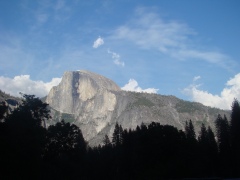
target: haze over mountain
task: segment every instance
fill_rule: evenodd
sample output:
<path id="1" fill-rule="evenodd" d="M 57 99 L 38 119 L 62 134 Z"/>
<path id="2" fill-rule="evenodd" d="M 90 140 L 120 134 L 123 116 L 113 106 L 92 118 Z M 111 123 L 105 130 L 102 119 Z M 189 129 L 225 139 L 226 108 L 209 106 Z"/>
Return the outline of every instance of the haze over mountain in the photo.
<path id="1" fill-rule="evenodd" d="M 202 123 L 213 127 L 214 122 L 218 114 L 229 116 L 229 112 L 214 108 L 207 107 L 199 103 L 190 102 L 179 99 L 173 96 L 165 96 L 157 94 L 130 92 L 121 90 L 112 80 L 97 74 L 85 70 L 83 71 L 71 71 L 65 72 L 59 85 L 52 88 L 47 96 L 46 101 L 50 106 L 53 119 L 49 124 L 53 124 L 62 119 L 66 121 L 71 122 L 79 126 L 83 133 L 85 139 L 92 145 L 96 145 L 102 142 L 103 139 L 106 134 L 111 138 L 116 122 L 117 122 L 125 128 L 130 129 L 135 129 L 137 125 L 145 124 L 149 124 L 153 121 L 171 125 L 183 130 L 186 120 L 192 119 L 195 126 L 198 131 Z"/>

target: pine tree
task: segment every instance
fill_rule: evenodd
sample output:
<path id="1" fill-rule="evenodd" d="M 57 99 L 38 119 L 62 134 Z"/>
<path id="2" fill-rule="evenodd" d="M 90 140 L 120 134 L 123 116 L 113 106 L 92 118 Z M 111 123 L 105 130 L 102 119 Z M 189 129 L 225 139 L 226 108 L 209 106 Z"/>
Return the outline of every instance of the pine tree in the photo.
<path id="1" fill-rule="evenodd" d="M 210 156 L 215 160 L 213 161 L 216 161 L 216 157 L 218 152 L 217 142 L 216 141 L 215 136 L 210 126 L 208 126 L 207 132 L 208 136 L 209 152 Z"/>
<path id="2" fill-rule="evenodd" d="M 110 147 L 111 146 L 111 142 L 108 136 L 109 135 L 105 135 L 104 139 L 103 140 L 104 146 L 106 147 Z"/>
<path id="3" fill-rule="evenodd" d="M 215 163 L 217 159 L 217 153 L 218 153 L 216 141 L 213 133 L 211 128 L 209 126 L 207 130 L 204 124 L 202 124 L 200 133 L 198 138 L 199 146 L 198 153 L 199 151 L 199 161 L 202 171 L 202 175 L 204 175 L 207 177 L 213 176 L 215 173 L 216 172 Z"/>
<path id="4" fill-rule="evenodd" d="M 12 112 L 5 117 L 6 136 L 8 144 L 5 148 L 8 149 L 6 157 L 8 160 L 9 170 L 12 165 L 12 173 L 16 174 L 19 172 L 23 174 L 23 176 L 29 176 L 33 173 L 36 173 L 38 171 L 38 167 L 41 162 L 45 141 L 46 129 L 42 126 L 45 120 L 48 120 L 50 117 L 50 112 L 47 104 L 42 102 L 39 98 L 37 98 L 33 95 L 28 95 L 22 94 L 23 98 L 22 103 Z M 28 172 L 26 171 L 28 168 Z"/>
<path id="5" fill-rule="evenodd" d="M 223 119 L 221 115 L 218 115 L 218 116 L 215 123 L 216 124 L 217 138 L 219 153 L 219 161 L 218 165 L 219 167 L 219 171 L 220 175 L 225 177 L 231 175 L 231 163 L 231 153 L 230 142 L 230 138 L 229 129 L 230 129 L 228 121 L 225 115 Z"/>
<path id="6" fill-rule="evenodd" d="M 189 176 L 196 176 L 196 175 L 198 172 L 198 168 L 199 164 L 197 163 L 196 159 L 198 152 L 196 136 L 194 127 L 191 120 L 190 119 L 188 123 L 187 121 L 185 126 L 186 144 L 186 163 L 186 167 L 189 172 Z"/>
<path id="7" fill-rule="evenodd" d="M 236 98 L 233 102 L 232 107 L 231 117 L 230 132 L 231 142 L 232 148 L 232 152 L 234 164 L 234 170 L 233 168 L 234 174 L 237 178 L 238 177 L 240 176 L 240 140 L 240 107 L 239 103 Z"/>
<path id="8" fill-rule="evenodd" d="M 118 145 L 122 144 L 123 140 L 122 133 L 123 133 L 123 129 L 122 126 L 117 123 L 116 123 L 112 139 L 112 144 L 116 146 L 120 146 Z"/>
<path id="9" fill-rule="evenodd" d="M 193 124 L 191 120 L 188 121 L 190 122 L 186 122 L 185 128 L 185 132 L 187 140 L 194 141 L 195 143 L 196 139 L 196 135 L 195 130 Z"/>
<path id="10" fill-rule="evenodd" d="M 215 124 L 216 124 L 218 145 L 220 154 L 228 155 L 226 154 L 230 153 L 230 145 L 229 128 L 229 124 L 227 119 L 225 115 L 224 114 L 224 118 L 219 114 L 216 120 Z"/>
<path id="11" fill-rule="evenodd" d="M 204 124 L 202 122 L 201 130 L 199 135 L 198 140 L 200 144 L 204 144 L 203 145 L 208 143 L 208 133 L 206 128 Z"/>

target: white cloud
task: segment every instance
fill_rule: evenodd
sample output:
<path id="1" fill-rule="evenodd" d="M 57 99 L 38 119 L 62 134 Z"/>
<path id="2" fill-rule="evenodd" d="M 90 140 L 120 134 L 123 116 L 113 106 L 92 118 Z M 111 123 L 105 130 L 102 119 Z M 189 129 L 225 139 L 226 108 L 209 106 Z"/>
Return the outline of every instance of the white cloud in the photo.
<path id="1" fill-rule="evenodd" d="M 183 90 L 183 93 L 189 96 L 190 96 L 193 101 L 199 102 L 207 106 L 218 107 L 216 108 L 227 109 L 231 109 L 232 101 L 233 103 L 234 98 L 240 99 L 240 73 L 239 73 L 232 78 L 226 83 L 226 87 L 222 90 L 220 95 L 214 95 L 206 91 L 201 90 L 199 85 L 192 84 Z M 196 79 L 195 77 L 194 80 Z"/>
<path id="2" fill-rule="evenodd" d="M 200 76 L 196 76 L 193 78 L 193 82 L 194 82 L 200 79 L 202 77 Z"/>
<path id="3" fill-rule="evenodd" d="M 116 30 L 112 37 L 112 38 L 117 39 L 124 39 L 130 41 L 134 43 L 140 47 L 146 49 L 156 49 L 162 53 L 181 60 L 190 60 L 194 59 L 206 61 L 207 62 L 216 64 L 227 69 L 233 65 L 233 61 L 226 55 L 220 52 L 211 50 L 206 50 L 206 47 L 202 47 L 202 45 L 198 42 L 194 41 L 194 37 L 198 34 L 186 24 L 181 22 L 173 21 L 166 21 L 161 18 L 156 12 L 155 14 L 153 9 L 150 13 L 146 8 L 138 8 L 136 12 L 135 18 L 131 19 L 126 25 L 121 26 L 118 28 Z"/>
<path id="4" fill-rule="evenodd" d="M 97 48 L 105 43 L 104 42 L 104 41 L 100 36 L 94 41 L 93 48 Z"/>
<path id="5" fill-rule="evenodd" d="M 125 65 L 126 64 L 118 59 L 115 59 L 114 62 L 116 65 L 119 65 L 124 67 Z"/>
<path id="6" fill-rule="evenodd" d="M 21 76 L 16 76 L 12 79 L 7 77 L 1 76 L 0 77 L 0 84 L 1 90 L 14 96 L 19 96 L 19 92 L 21 92 L 27 94 L 33 94 L 39 97 L 41 97 L 46 96 L 52 87 L 57 85 L 60 83 L 61 79 L 62 78 L 54 78 L 49 82 L 45 83 L 42 81 L 34 81 L 30 79 L 30 75 L 19 75 Z"/>
<path id="7" fill-rule="evenodd" d="M 113 60 L 114 64 L 124 67 L 125 65 L 125 63 L 124 62 L 120 60 L 120 55 L 116 53 L 109 50 L 108 49 L 108 53 L 112 55 L 112 58 L 114 61 Z"/>
<path id="8" fill-rule="evenodd" d="M 139 92 L 152 93 L 157 93 L 158 89 L 152 88 L 142 89 L 142 88 L 138 86 L 138 82 L 136 80 L 132 79 L 130 79 L 128 83 L 121 88 L 122 90 L 129 91 Z"/>

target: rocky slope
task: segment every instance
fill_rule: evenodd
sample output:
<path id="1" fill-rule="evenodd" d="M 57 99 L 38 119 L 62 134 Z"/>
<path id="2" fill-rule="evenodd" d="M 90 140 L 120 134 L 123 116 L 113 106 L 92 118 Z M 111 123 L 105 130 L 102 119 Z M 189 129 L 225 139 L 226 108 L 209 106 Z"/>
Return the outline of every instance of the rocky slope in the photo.
<path id="1" fill-rule="evenodd" d="M 7 94 L 4 92 L 0 90 L 0 102 L 5 102 L 5 103 L 8 107 L 8 112 L 10 113 L 21 103 L 21 99 L 16 97 L 10 96 L 12 95 Z"/>
<path id="2" fill-rule="evenodd" d="M 111 138 L 116 121 L 124 127 L 122 128 L 134 128 L 142 123 L 147 124 L 151 123 L 153 121 L 162 123 L 172 125 L 180 129 L 183 129 L 186 120 L 192 119 L 192 120 L 198 132 L 202 122 L 213 127 L 216 118 L 218 114 L 226 114 L 229 118 L 229 112 L 213 108 L 207 107 L 199 103 L 190 102 L 181 100 L 173 96 L 166 96 L 155 94 L 139 93 L 122 91 L 114 82 L 100 75 L 87 71 L 73 71 L 71 72 L 65 72 L 61 82 L 58 86 L 52 88 L 46 99 L 52 109 L 52 113 L 53 121 L 49 123 L 52 124 L 63 119 L 76 124 L 82 130 L 84 137 L 89 143 L 91 145 L 96 145 L 102 142 L 103 138 L 106 133 Z"/>

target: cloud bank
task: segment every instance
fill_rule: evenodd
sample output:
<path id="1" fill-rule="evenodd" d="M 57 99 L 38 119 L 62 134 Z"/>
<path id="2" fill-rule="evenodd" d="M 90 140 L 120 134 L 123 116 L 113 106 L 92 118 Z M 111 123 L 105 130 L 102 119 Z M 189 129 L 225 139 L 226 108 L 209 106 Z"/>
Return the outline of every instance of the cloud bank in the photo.
<path id="1" fill-rule="evenodd" d="M 142 88 L 138 86 L 138 82 L 136 80 L 132 79 L 130 79 L 128 83 L 121 88 L 122 90 L 129 91 L 139 92 L 152 93 L 157 93 L 159 89 L 152 88 L 142 89 Z"/>
<path id="2" fill-rule="evenodd" d="M 204 91 L 200 89 L 200 86 L 202 85 L 196 84 L 195 85 L 196 80 L 200 78 L 200 76 L 194 78 L 193 80 L 194 82 L 183 90 L 183 93 L 189 96 L 190 96 L 193 101 L 199 102 L 207 106 L 216 107 L 222 109 L 231 109 L 232 101 L 233 103 L 234 98 L 238 98 L 236 99 L 240 100 L 240 73 L 239 73 L 236 75 L 228 81 L 227 82 L 224 89 L 222 90 L 220 95 L 216 95 L 212 94 L 207 91 Z"/>
<path id="3" fill-rule="evenodd" d="M 16 76 L 13 78 L 3 77 L 5 76 L 0 76 L 0 84 L 1 90 L 14 96 L 20 96 L 19 92 L 26 94 L 32 94 L 37 96 L 38 97 L 42 97 L 46 96 L 52 87 L 57 85 L 60 83 L 61 79 L 62 78 L 54 78 L 49 82 L 46 83 L 42 81 L 35 81 L 30 79 L 30 75 L 19 75 L 21 76 Z"/>
<path id="4" fill-rule="evenodd" d="M 104 41 L 100 36 L 94 41 L 93 48 L 97 48 L 105 43 L 104 42 Z"/>

